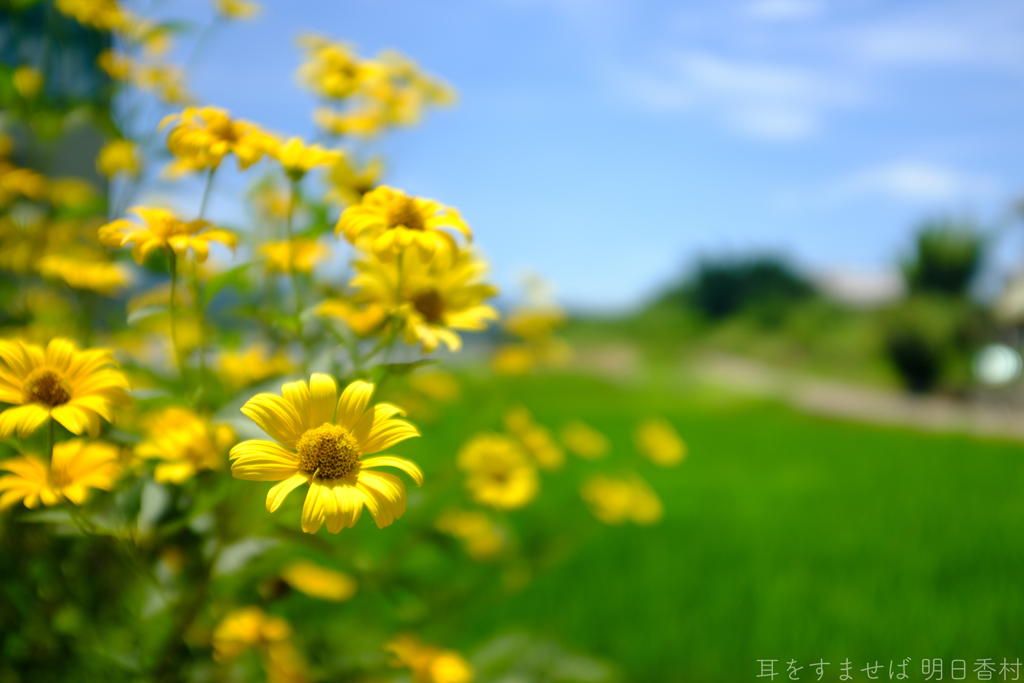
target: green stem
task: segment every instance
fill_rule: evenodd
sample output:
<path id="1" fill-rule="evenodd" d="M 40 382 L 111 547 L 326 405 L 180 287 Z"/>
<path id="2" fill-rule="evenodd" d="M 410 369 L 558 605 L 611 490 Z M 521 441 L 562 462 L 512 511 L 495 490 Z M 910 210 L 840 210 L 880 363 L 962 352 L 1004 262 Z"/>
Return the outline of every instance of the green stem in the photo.
<path id="1" fill-rule="evenodd" d="M 213 165 L 209 170 L 207 176 L 202 197 L 198 216 L 198 220 L 203 220 L 205 215 L 213 183 L 214 175 L 218 167 Z"/>
<path id="2" fill-rule="evenodd" d="M 286 254 L 286 266 L 290 277 L 294 300 L 296 328 L 298 338 L 303 347 L 302 370 L 303 375 L 308 374 L 308 362 L 309 350 L 303 333 L 301 292 L 299 286 L 298 277 L 293 260 L 293 219 L 298 190 L 298 180 L 292 178 L 290 184 L 290 193 L 287 213 L 286 228 L 287 249 Z"/>
<path id="3" fill-rule="evenodd" d="M 175 301 L 177 289 L 178 276 L 177 271 L 177 256 L 173 251 L 169 251 L 169 262 L 171 278 L 171 285 L 169 305 L 170 327 L 170 336 L 174 357 L 180 373 L 182 384 L 186 384 L 186 378 L 184 362 L 180 350 L 177 333 L 177 314 Z"/>
<path id="4" fill-rule="evenodd" d="M 207 371 L 205 353 L 206 328 L 205 323 L 204 308 L 201 295 L 202 291 L 199 273 L 199 263 L 194 254 L 193 268 L 190 281 L 193 299 L 193 303 L 199 335 L 198 344 L 199 375 L 197 393 L 197 401 L 205 395 L 207 384 Z M 197 220 L 202 222 L 205 216 L 213 185 L 214 177 L 218 167 L 213 165 L 208 171 L 199 209 Z"/>
<path id="5" fill-rule="evenodd" d="M 48 433 L 48 440 L 47 444 L 48 462 L 52 463 L 53 453 L 55 442 L 55 422 L 52 416 L 49 418 Z"/>

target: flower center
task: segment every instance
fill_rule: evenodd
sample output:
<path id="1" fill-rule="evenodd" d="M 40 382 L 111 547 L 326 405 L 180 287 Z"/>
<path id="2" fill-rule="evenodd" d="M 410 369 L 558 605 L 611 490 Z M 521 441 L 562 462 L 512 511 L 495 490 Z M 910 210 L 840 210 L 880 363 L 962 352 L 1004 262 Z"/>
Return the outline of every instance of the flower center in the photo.
<path id="1" fill-rule="evenodd" d="M 426 229 L 424 218 L 413 199 L 408 197 L 400 197 L 392 202 L 387 211 L 386 222 L 388 228 L 404 227 L 410 230 L 422 231 Z"/>
<path id="2" fill-rule="evenodd" d="M 323 426 L 307 430 L 297 442 L 296 449 L 299 456 L 299 469 L 306 474 L 314 475 L 321 479 L 330 480 L 343 478 L 358 469 L 361 455 L 358 442 L 348 429 L 325 422 Z"/>
<path id="3" fill-rule="evenodd" d="M 438 291 L 433 289 L 429 289 L 420 292 L 412 296 L 412 302 L 417 311 L 431 324 L 443 322 L 444 302 Z"/>
<path id="4" fill-rule="evenodd" d="M 39 368 L 30 373 L 23 384 L 23 390 L 27 398 L 27 402 L 40 402 L 52 407 L 63 405 L 72 399 L 72 385 L 63 374 L 55 370 L 47 368 Z"/>

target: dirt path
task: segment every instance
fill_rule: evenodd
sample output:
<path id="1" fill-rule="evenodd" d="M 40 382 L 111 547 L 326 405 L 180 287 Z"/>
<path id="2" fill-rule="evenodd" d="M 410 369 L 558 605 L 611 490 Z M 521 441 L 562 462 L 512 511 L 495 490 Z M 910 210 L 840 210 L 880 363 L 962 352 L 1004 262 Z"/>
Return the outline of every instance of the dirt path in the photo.
<path id="1" fill-rule="evenodd" d="M 689 370 L 698 380 L 755 395 L 778 398 L 806 412 L 865 423 L 908 427 L 940 433 L 967 433 L 981 436 L 1006 438 L 1024 441 L 1024 410 L 1007 406 L 964 402 L 942 397 L 917 397 L 894 391 L 856 385 L 787 373 L 750 359 L 717 353 L 704 356 L 688 364 Z"/>

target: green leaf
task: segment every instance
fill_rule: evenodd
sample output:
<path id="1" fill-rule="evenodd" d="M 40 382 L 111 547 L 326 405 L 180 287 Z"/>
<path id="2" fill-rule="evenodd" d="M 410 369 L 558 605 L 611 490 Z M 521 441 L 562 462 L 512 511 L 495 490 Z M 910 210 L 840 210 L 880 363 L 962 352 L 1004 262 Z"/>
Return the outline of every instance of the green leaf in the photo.
<path id="1" fill-rule="evenodd" d="M 418 368 L 427 365 L 439 363 L 437 359 L 423 359 L 418 361 L 405 363 L 394 363 L 378 365 L 375 369 L 378 379 L 389 375 L 400 376 L 404 376 L 409 374 Z"/>
<path id="2" fill-rule="evenodd" d="M 245 272 L 253 263 L 246 263 L 217 275 L 209 280 L 205 288 L 203 298 L 203 307 L 208 306 L 211 300 L 226 286 L 232 285 L 239 289 L 244 290 L 247 283 L 244 277 Z"/>

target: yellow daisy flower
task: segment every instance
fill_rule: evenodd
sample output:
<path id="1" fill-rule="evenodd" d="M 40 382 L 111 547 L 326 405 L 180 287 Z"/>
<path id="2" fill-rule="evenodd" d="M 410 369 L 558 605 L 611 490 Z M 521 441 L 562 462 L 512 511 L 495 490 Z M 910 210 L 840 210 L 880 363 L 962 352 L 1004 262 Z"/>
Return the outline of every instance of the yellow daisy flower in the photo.
<path id="1" fill-rule="evenodd" d="M 234 659 L 247 649 L 286 641 L 292 636 L 292 629 L 289 623 L 283 618 L 265 614 L 259 607 L 249 607 L 230 612 L 220 621 L 213 634 L 214 659 L 219 662 L 225 662 Z"/>
<path id="2" fill-rule="evenodd" d="M 99 255 L 88 252 L 68 254 L 50 254 L 42 257 L 35 263 L 40 274 L 46 277 L 62 280 L 75 289 L 93 291 L 110 296 L 117 290 L 127 286 L 131 280 L 131 274 L 126 265 L 105 260 Z"/>
<path id="3" fill-rule="evenodd" d="M 538 493 L 539 483 L 537 473 L 527 456 L 515 441 L 502 435 L 485 433 L 476 435 L 463 446 L 457 457 L 457 466 L 467 474 L 466 486 L 475 503 L 501 510 L 509 510 L 521 508 L 533 500 Z"/>
<path id="4" fill-rule="evenodd" d="M 55 6 L 58 11 L 73 18 L 82 25 L 100 30 L 120 30 L 126 28 L 131 16 L 121 8 L 116 0 L 56 0 Z"/>
<path id="5" fill-rule="evenodd" d="M 651 487 L 636 474 L 626 478 L 615 478 L 601 475 L 597 475 L 585 482 L 581 490 L 581 495 L 596 518 L 609 525 L 618 525 L 630 521 L 640 525 L 649 525 L 657 522 L 663 517 L 663 505 Z"/>
<path id="6" fill-rule="evenodd" d="M 324 106 L 314 110 L 314 122 L 325 132 L 334 136 L 352 136 L 365 139 L 372 138 L 385 130 L 389 123 L 386 111 L 382 107 L 363 105 L 340 112 Z"/>
<path id="7" fill-rule="evenodd" d="M 504 544 L 504 537 L 500 527 L 483 512 L 473 511 L 449 510 L 442 514 L 435 522 L 435 528 L 458 539 L 462 542 L 466 552 L 475 559 L 482 560 L 491 558 L 499 554 Z"/>
<path id="8" fill-rule="evenodd" d="M 560 434 L 561 441 L 568 450 L 585 459 L 598 459 L 607 455 L 611 448 L 611 444 L 607 437 L 603 434 L 580 420 L 574 420 L 563 427 Z"/>
<path id="9" fill-rule="evenodd" d="M 634 434 L 634 438 L 637 450 L 655 464 L 664 467 L 668 467 L 676 465 L 683 461 L 687 452 L 686 444 L 668 421 L 663 418 L 651 418 L 639 425 Z"/>
<path id="10" fill-rule="evenodd" d="M 178 114 L 169 115 L 160 122 L 159 130 L 176 121 L 168 136 L 167 147 L 181 162 L 174 168 L 185 171 L 192 171 L 218 167 L 225 156 L 232 153 L 236 156 L 240 170 L 246 169 L 275 147 L 277 141 L 254 124 L 232 119 L 227 111 L 214 107 L 187 107 Z"/>
<path id="11" fill-rule="evenodd" d="M 96 166 L 98 171 L 106 177 L 111 178 L 120 173 L 136 177 L 141 173 L 142 157 L 139 148 L 133 141 L 118 139 L 106 143 L 97 156 Z"/>
<path id="12" fill-rule="evenodd" d="M 426 370 L 412 375 L 409 379 L 410 387 L 422 394 L 435 401 L 446 403 L 456 400 L 462 391 L 457 379 L 449 373 L 438 370 Z"/>
<path id="13" fill-rule="evenodd" d="M 307 61 L 297 70 L 300 81 L 318 95 L 327 99 L 343 99 L 350 95 L 370 76 L 379 69 L 377 65 L 360 59 L 348 45 L 332 41 L 318 35 L 305 35 L 300 37 L 299 44 L 306 49 Z"/>
<path id="14" fill-rule="evenodd" d="M 158 249 L 168 249 L 183 260 L 191 247 L 198 262 L 203 263 L 208 259 L 210 242 L 221 243 L 234 250 L 238 238 L 232 233 L 221 229 L 208 229 L 211 225 L 208 221 L 196 220 L 187 222 L 179 220 L 169 210 L 146 207 L 134 207 L 129 210 L 140 218 L 143 226 L 126 219 L 119 219 L 101 227 L 99 231 L 99 242 L 110 247 L 122 247 L 132 243 L 132 257 L 139 265 L 143 264 L 151 252 Z"/>
<path id="15" fill-rule="evenodd" d="M 414 683 L 469 683 L 473 678 L 474 672 L 468 662 L 457 652 L 438 648 L 424 644 L 417 637 L 410 634 L 402 634 L 384 645 L 384 649 L 395 656 L 392 666 L 411 669 Z"/>
<path id="16" fill-rule="evenodd" d="M 344 211 L 335 229 L 336 238 L 343 235 L 350 243 L 355 244 L 367 241 L 369 247 L 381 259 L 392 260 L 409 245 L 414 245 L 423 256 L 431 257 L 440 251 L 453 256 L 458 250 L 455 240 L 446 229 L 455 230 L 468 241 L 472 240 L 471 230 L 456 210 L 429 199 L 410 197 L 400 191 L 387 186 L 381 186 L 366 194 L 358 205 L 351 206 Z"/>
<path id="17" fill-rule="evenodd" d="M 488 267 L 483 261 L 474 258 L 467 249 L 456 254 L 455 262 L 448 267 L 439 262 L 427 260 L 415 251 L 409 253 L 400 261 L 384 261 L 371 257 L 357 261 L 354 265 L 357 274 L 349 285 L 358 290 L 354 301 L 375 304 L 394 313 L 403 326 L 405 341 L 410 344 L 422 343 L 425 352 L 432 352 L 442 341 L 453 351 L 460 350 L 462 342 L 455 330 L 480 331 L 486 329 L 488 322 L 498 318 L 498 311 L 482 302 L 497 294 L 497 288 L 479 281 Z"/>
<path id="18" fill-rule="evenodd" d="M 321 317 L 332 318 L 344 322 L 358 336 L 365 337 L 380 329 L 388 319 L 388 311 L 382 306 L 375 304 L 359 306 L 347 300 L 335 298 L 323 301 L 315 308 L 315 313 Z"/>
<path id="19" fill-rule="evenodd" d="M 380 529 L 387 526 L 404 513 L 406 502 L 405 486 L 399 478 L 391 474 L 373 471 L 377 467 L 394 467 L 407 473 L 418 485 L 422 483 L 422 472 L 413 462 L 390 455 L 365 458 L 420 433 L 410 424 L 393 417 L 403 412 L 398 407 L 383 403 L 369 407 L 375 385 L 360 381 L 352 382 L 338 399 L 335 381 L 327 375 L 313 374 L 308 385 L 303 380 L 282 386 L 283 397 L 265 393 L 254 396 L 241 409 L 276 441 L 252 440 L 241 443 L 231 449 L 232 473 L 236 478 L 260 481 L 281 481 L 268 492 L 267 508 L 270 513 L 276 511 L 290 492 L 302 484 L 309 484 L 302 515 L 302 530 L 314 534 L 325 522 L 329 532 L 335 533 L 356 523 L 365 504 Z"/>
<path id="20" fill-rule="evenodd" d="M 239 389 L 268 378 L 288 373 L 293 370 L 294 366 L 282 352 L 271 354 L 265 345 L 256 343 L 243 350 L 222 353 L 219 358 L 220 373 L 225 382 L 234 389 Z"/>
<path id="21" fill-rule="evenodd" d="M 44 83 L 44 79 L 42 73 L 36 69 L 28 66 L 22 66 L 15 69 L 12 77 L 12 81 L 15 88 L 22 97 L 28 100 L 35 98 L 42 90 Z"/>
<path id="22" fill-rule="evenodd" d="M 153 458 L 163 461 L 155 467 L 154 481 L 179 484 L 193 477 L 198 471 L 223 469 L 225 461 L 224 456 L 229 447 L 235 444 L 237 440 L 233 430 L 227 425 L 211 425 L 208 421 L 189 409 L 178 407 L 169 407 L 149 417 L 145 424 L 145 438 L 134 449 L 135 455 L 142 458 Z"/>
<path id="23" fill-rule="evenodd" d="M 537 357 L 531 348 L 525 345 L 517 344 L 507 344 L 499 347 L 495 352 L 491 362 L 493 370 L 497 373 L 503 375 L 522 375 L 533 369 L 537 364 Z"/>
<path id="24" fill-rule="evenodd" d="M 219 15 L 227 19 L 242 20 L 253 18 L 262 10 L 261 6 L 257 3 L 246 0 L 214 0 L 214 5 L 215 9 Z"/>
<path id="25" fill-rule="evenodd" d="M 275 241 L 262 244 L 258 249 L 258 253 L 265 257 L 265 266 L 268 272 L 275 273 L 289 273 L 293 271 L 309 274 L 317 264 L 331 256 L 329 247 L 315 239 L 305 238 L 295 238 L 291 240 Z"/>
<path id="26" fill-rule="evenodd" d="M 380 158 L 375 158 L 359 169 L 346 157 L 342 157 L 339 161 L 330 171 L 327 177 L 329 188 L 326 195 L 327 199 L 348 206 L 355 205 L 361 202 L 362 198 L 376 187 L 383 172 L 383 163 Z"/>
<path id="27" fill-rule="evenodd" d="M 90 442 L 84 439 L 72 439 L 54 445 L 52 461 L 49 465 L 43 460 L 31 454 L 0 461 L 0 469 L 13 473 L 0 479 L 0 510 L 7 509 L 22 500 L 27 508 L 36 508 L 41 503 L 46 506 L 55 506 L 65 499 L 77 505 L 81 504 L 86 500 L 90 487 L 110 491 L 120 473 L 119 449 L 116 445 L 100 442 Z"/>
<path id="28" fill-rule="evenodd" d="M 45 350 L 38 346 L 11 340 L 0 340 L 0 402 L 15 405 L 0 413 L 0 441 L 16 433 L 21 437 L 29 435 L 50 417 L 75 434 L 86 432 L 95 438 L 99 433 L 101 417 L 109 422 L 114 422 L 113 405 L 123 406 L 131 403 L 127 393 L 128 381 L 116 368 L 109 349 L 78 351 L 70 340 L 52 339 Z"/>
<path id="29" fill-rule="evenodd" d="M 299 561 L 291 564 L 282 571 L 282 578 L 292 588 L 312 597 L 335 602 L 342 602 L 349 599 L 355 594 L 357 587 L 356 580 L 346 574 L 325 568 L 308 561 Z"/>
<path id="30" fill-rule="evenodd" d="M 271 145 L 268 151 L 281 164 L 288 176 L 294 180 L 299 180 L 311 169 L 320 166 L 332 166 L 339 163 L 343 157 L 341 152 L 334 150 L 327 150 L 315 144 L 307 146 L 300 137 L 292 137 L 287 142 L 281 143 L 277 141 Z"/>

